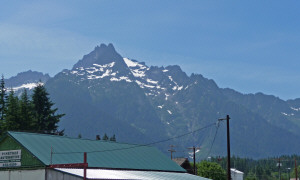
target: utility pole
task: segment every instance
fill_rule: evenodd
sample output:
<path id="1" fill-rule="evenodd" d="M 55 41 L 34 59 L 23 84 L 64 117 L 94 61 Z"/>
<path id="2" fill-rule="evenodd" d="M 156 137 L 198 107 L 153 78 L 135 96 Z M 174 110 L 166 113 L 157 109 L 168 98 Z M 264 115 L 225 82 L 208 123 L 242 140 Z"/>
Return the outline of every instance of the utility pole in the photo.
<path id="1" fill-rule="evenodd" d="M 170 145 L 170 149 L 167 151 L 170 151 L 171 155 L 171 161 L 173 158 L 172 153 L 175 152 L 177 152 L 172 148 L 176 146 L 172 145 Z"/>
<path id="2" fill-rule="evenodd" d="M 297 167 L 297 161 L 295 156 L 295 172 L 296 180 L 298 180 Z"/>
<path id="3" fill-rule="evenodd" d="M 292 168 L 287 168 L 288 172 L 288 180 L 290 180 L 290 169 Z"/>
<path id="4" fill-rule="evenodd" d="M 227 118 L 219 119 L 220 121 L 225 120 L 227 121 L 227 180 L 231 180 L 231 173 L 230 158 L 230 135 L 229 126 L 229 122 L 230 118 L 228 114 L 226 117 Z"/>
<path id="5" fill-rule="evenodd" d="M 197 175 L 196 168 L 196 158 L 195 153 L 196 155 L 196 149 L 199 150 L 200 148 L 201 147 L 196 147 L 194 146 L 187 149 L 193 149 L 193 158 L 194 166 L 193 164 L 194 171 L 194 175 Z"/>
<path id="6" fill-rule="evenodd" d="M 87 172 L 87 166 L 84 166 L 84 175 L 83 180 L 86 180 Z M 87 164 L 87 154 L 88 153 L 84 152 L 84 164 Z"/>
<path id="7" fill-rule="evenodd" d="M 281 173 L 280 168 L 281 164 L 280 161 L 280 157 L 278 160 L 278 166 L 279 170 L 278 168 L 279 174 L 279 180 L 281 180 Z"/>
<path id="8" fill-rule="evenodd" d="M 52 165 L 53 151 L 53 149 L 51 145 L 50 158 L 50 165 Z"/>

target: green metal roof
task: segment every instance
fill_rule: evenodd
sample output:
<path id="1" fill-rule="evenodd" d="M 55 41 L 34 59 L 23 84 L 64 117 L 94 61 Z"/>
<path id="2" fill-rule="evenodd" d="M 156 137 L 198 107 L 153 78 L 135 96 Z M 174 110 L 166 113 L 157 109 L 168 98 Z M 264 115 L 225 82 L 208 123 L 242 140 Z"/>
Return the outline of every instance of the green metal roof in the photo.
<path id="1" fill-rule="evenodd" d="M 7 133 L 28 150 L 42 162 L 46 165 L 54 164 L 83 163 L 83 153 L 87 151 L 87 160 L 89 167 L 107 168 L 116 169 L 125 169 L 148 170 L 169 171 L 186 172 L 186 171 L 154 147 L 129 144 L 106 141 L 102 141 L 82 139 L 73 138 L 62 136 L 58 136 L 41 134 L 18 132 L 10 132 Z M 51 159 L 51 147 L 53 152 Z"/>

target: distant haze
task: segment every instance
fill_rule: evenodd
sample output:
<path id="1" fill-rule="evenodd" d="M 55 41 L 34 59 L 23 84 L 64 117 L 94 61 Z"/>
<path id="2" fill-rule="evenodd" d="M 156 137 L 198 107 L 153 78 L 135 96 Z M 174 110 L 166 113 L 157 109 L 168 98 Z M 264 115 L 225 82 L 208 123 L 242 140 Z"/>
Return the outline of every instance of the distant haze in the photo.
<path id="1" fill-rule="evenodd" d="M 214 80 L 221 87 L 229 87 L 244 93 L 250 93 L 261 92 L 274 95 L 284 99 L 300 98 L 300 68 L 300 22 L 298 18 L 300 14 L 298 1 L 283 2 L 279 1 L 266 2 L 258 1 L 162 1 L 140 1 L 136 0 L 126 1 L 38 1 L 30 0 L 28 1 L 6 1 L 0 4 L 0 73 L 8 78 L 24 71 L 31 70 L 47 73 L 53 76 L 64 69 L 71 69 L 73 64 L 97 45 L 101 43 L 113 43 L 118 52 L 125 57 L 145 61 L 147 65 L 180 65 L 187 74 L 197 73 Z"/>
<path id="2" fill-rule="evenodd" d="M 66 114 L 60 122 L 59 127 L 66 135 L 76 137 L 80 134 L 86 138 L 94 138 L 98 133 L 116 134 L 119 142 L 126 142 L 146 144 L 150 142 L 161 142 L 155 145 L 163 151 L 171 144 L 175 146 L 177 150 L 192 146 L 201 147 L 200 156 L 206 160 L 206 156 L 225 155 L 226 150 L 226 130 L 223 122 L 220 126 L 216 126 L 216 120 L 228 114 L 231 118 L 232 154 L 241 157 L 252 157 L 257 158 L 293 154 L 297 154 L 300 148 L 300 144 L 294 143 L 300 140 L 300 99 L 285 101 L 274 96 L 261 93 L 244 95 L 232 89 L 219 88 L 214 81 L 197 74 L 187 75 L 177 64 L 165 67 L 149 66 L 142 62 L 123 57 L 117 52 L 112 44 L 101 44 L 74 64 L 71 70 L 66 69 L 51 78 L 46 74 L 30 71 L 18 75 L 6 81 L 6 85 L 12 85 L 19 95 L 24 87 L 28 89 L 28 94 L 32 94 L 32 88 L 36 86 L 38 82 L 44 83 L 51 99 L 60 112 Z M 183 157 L 184 152 L 176 151 L 176 156 Z M 168 141 L 159 141 L 166 138 L 172 138 Z M 187 136 L 176 136 L 184 133 Z M 190 135 L 186 132 L 195 132 Z"/>

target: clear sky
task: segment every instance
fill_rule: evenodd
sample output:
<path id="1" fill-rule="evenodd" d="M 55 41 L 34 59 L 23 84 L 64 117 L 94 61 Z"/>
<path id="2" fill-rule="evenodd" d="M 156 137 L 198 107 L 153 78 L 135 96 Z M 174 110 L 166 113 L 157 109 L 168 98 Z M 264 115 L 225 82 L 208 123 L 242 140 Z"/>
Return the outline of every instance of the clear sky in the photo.
<path id="1" fill-rule="evenodd" d="M 259 0 L 237 1 L 225 0 L 221 1 L 203 0 L 150 0 L 146 1 L 140 0 L 109 0 L 105 1 L 97 0 L 53 0 L 49 1 L 35 0 L 18 1 L 10 0 L 0 0 L 0 72 L 7 78 L 29 69 L 48 73 L 52 76 L 64 69 L 69 69 L 84 55 L 92 51 L 95 46 L 104 43 L 113 43 L 116 49 L 122 56 L 143 61 L 148 65 L 155 65 L 162 66 L 178 64 L 187 74 L 196 73 L 214 80 L 222 88 L 228 87 L 244 93 L 252 93 L 261 92 L 274 95 L 283 99 L 300 98 L 300 1 L 295 0 L 281 1 L 269 0 L 263 1 Z"/>

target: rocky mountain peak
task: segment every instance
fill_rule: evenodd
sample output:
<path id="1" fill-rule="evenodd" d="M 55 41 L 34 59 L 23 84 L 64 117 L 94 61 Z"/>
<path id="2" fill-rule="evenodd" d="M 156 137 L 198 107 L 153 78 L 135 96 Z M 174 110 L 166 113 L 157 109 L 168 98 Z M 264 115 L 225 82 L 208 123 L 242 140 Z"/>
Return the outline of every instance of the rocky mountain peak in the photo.
<path id="1" fill-rule="evenodd" d="M 73 66 L 73 70 L 74 69 L 82 67 L 84 68 L 93 66 L 93 64 L 97 64 L 101 65 L 108 64 L 114 62 L 121 65 L 126 66 L 121 55 L 117 53 L 113 45 L 111 44 L 106 45 L 104 44 L 99 45 L 101 46 L 96 46 L 94 50 L 88 54 L 86 55 Z"/>
<path id="2" fill-rule="evenodd" d="M 19 86 L 24 84 L 35 83 L 39 82 L 40 81 L 44 83 L 50 78 L 49 74 L 44 74 L 41 72 L 34 71 L 30 70 L 23 72 L 17 74 L 17 75 L 5 80 L 6 86 L 9 87 L 14 87 Z"/>
<path id="3" fill-rule="evenodd" d="M 102 43 L 100 46 L 96 46 L 94 50 L 96 52 L 101 54 L 104 53 L 117 53 L 113 45 L 114 44 L 109 43 L 108 45 Z"/>

